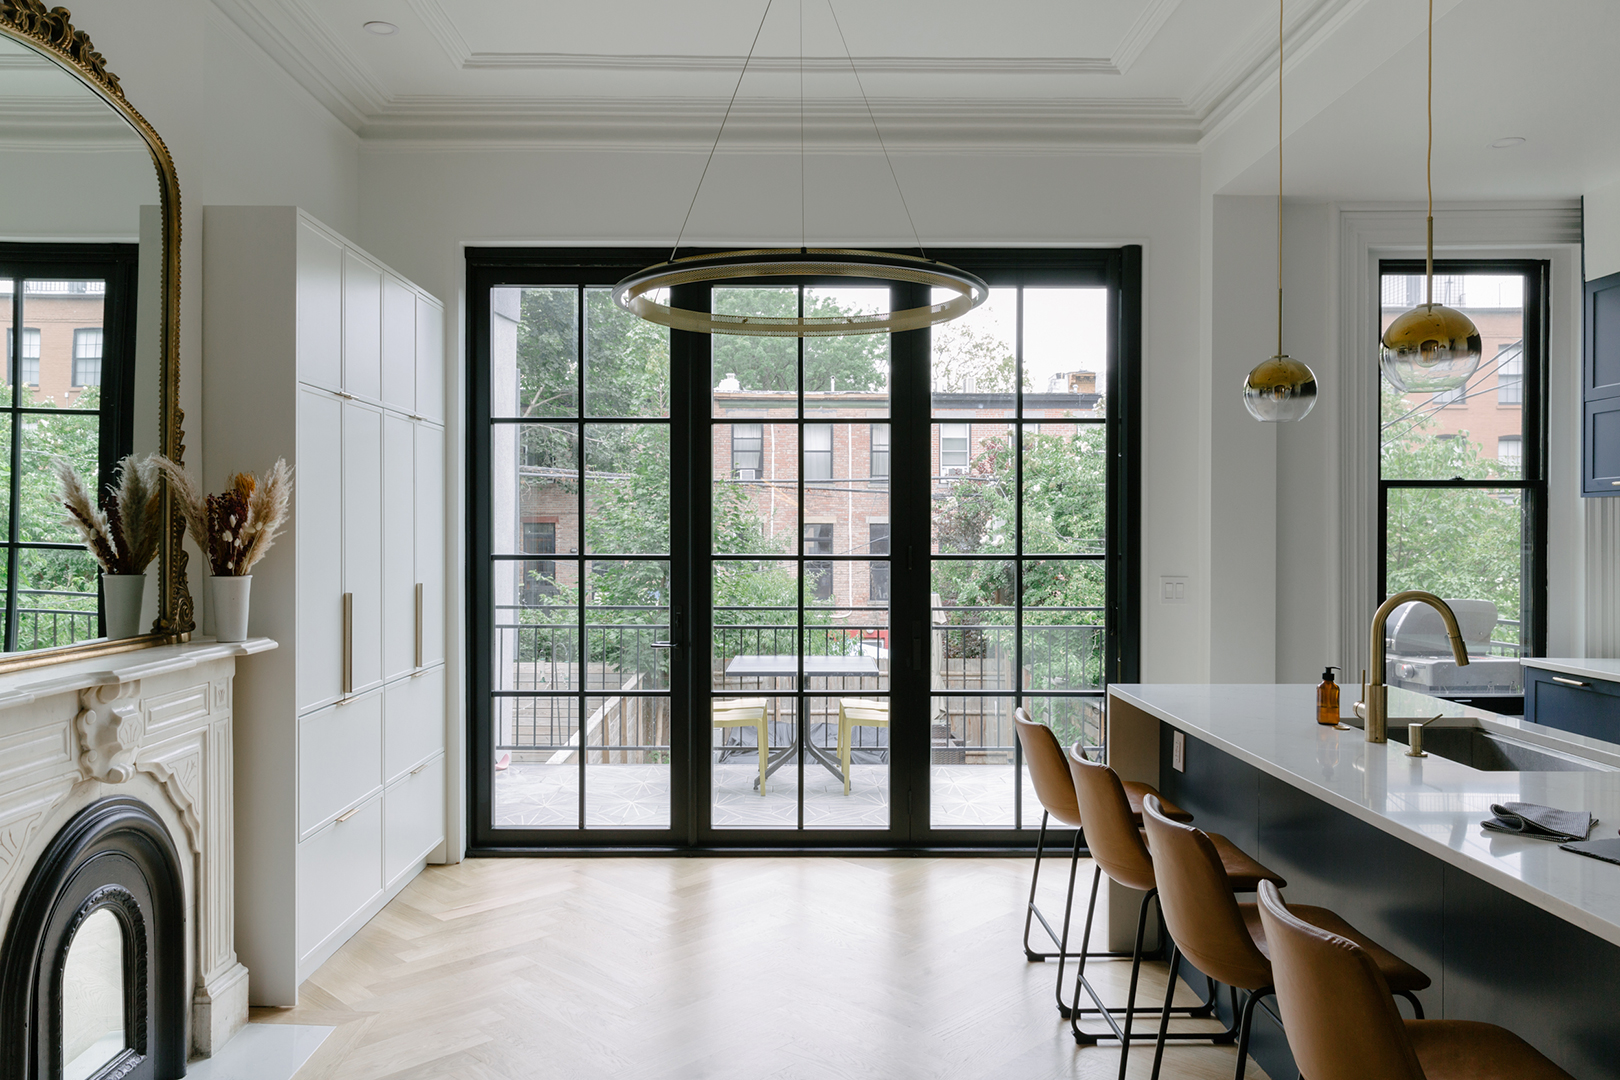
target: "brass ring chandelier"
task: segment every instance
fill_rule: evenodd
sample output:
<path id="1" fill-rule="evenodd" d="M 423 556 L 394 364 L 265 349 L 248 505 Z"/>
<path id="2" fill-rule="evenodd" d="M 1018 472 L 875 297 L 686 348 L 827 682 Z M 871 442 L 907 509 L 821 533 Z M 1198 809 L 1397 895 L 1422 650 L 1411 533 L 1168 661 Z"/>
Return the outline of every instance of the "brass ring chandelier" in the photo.
<path id="1" fill-rule="evenodd" d="M 626 277 L 614 287 L 614 301 L 626 310 L 650 322 L 686 331 L 762 337 L 827 337 L 899 332 L 924 328 L 960 317 L 987 299 L 988 286 L 981 278 L 946 264 L 913 256 L 844 249 L 761 249 L 690 257 L 657 264 Z M 872 279 L 923 285 L 956 293 L 948 301 L 891 312 L 827 317 L 778 317 L 717 314 L 660 304 L 648 294 L 682 284 L 781 276 L 827 276 Z"/>
<path id="2" fill-rule="evenodd" d="M 955 320 L 986 301 L 989 289 L 983 279 L 952 266 L 927 258 L 831 0 L 826 2 L 915 240 L 920 256 L 841 248 L 812 249 L 804 241 L 803 0 L 799 0 L 801 212 L 801 245 L 796 248 L 764 248 L 676 258 L 688 223 L 774 1 L 768 0 L 669 259 L 627 276 L 614 287 L 613 300 L 624 310 L 647 321 L 675 329 L 710 334 L 794 338 L 837 337 L 916 330 Z M 671 306 L 655 299 L 653 294 L 680 285 L 704 282 L 740 282 L 775 277 L 843 277 L 922 285 L 954 293 L 948 300 L 898 311 L 843 316 L 783 317 L 726 315 Z"/>

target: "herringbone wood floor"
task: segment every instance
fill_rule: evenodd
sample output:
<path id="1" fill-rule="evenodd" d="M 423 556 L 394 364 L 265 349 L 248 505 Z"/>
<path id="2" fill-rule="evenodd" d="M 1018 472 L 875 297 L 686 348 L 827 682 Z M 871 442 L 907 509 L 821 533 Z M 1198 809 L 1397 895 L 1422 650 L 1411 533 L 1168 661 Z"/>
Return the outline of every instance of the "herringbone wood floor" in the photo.
<path id="1" fill-rule="evenodd" d="M 488 859 L 428 869 L 305 984 L 297 1009 L 254 1009 L 253 1021 L 336 1025 L 336 1030 L 300 1073 L 297 1080 L 612 1078 L 620 1080 L 884 1078 L 1113 1078 L 1119 1065 L 1116 1046 L 1076 1047 L 1051 998 L 1055 967 L 1025 962 L 1019 943 L 1030 862 L 1022 859 L 800 858 Z M 1168 1048 L 1164 1077 L 1191 1080 L 1232 1076 L 1235 1049 L 1203 1045 Z M 1128 964 L 1093 962 L 1098 984 L 1113 1002 L 1123 998 Z M 1060 911 L 1060 861 L 1052 861 L 1042 885 L 1044 910 Z M 1165 967 L 1157 964 L 1144 975 L 1143 998 L 1161 1001 Z M 1130 1077 L 1148 1077 L 1152 1047 L 1131 1053 Z M 1266 1080 L 1251 1060 L 1247 1076 Z"/>

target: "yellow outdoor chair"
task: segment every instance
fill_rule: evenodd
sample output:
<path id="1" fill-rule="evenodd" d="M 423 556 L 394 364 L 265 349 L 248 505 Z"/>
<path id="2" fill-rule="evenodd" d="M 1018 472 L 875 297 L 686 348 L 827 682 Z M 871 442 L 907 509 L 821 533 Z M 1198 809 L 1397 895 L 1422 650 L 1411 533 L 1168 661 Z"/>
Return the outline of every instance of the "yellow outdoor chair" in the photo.
<path id="1" fill-rule="evenodd" d="M 850 792 L 851 779 L 852 729 L 858 727 L 889 728 L 889 704 L 886 700 L 840 699 L 839 709 L 838 752 L 846 797 Z"/>
<path id="2" fill-rule="evenodd" d="M 712 704 L 712 725 L 717 728 L 755 727 L 757 734 L 757 746 L 759 766 L 759 789 L 761 796 L 765 796 L 769 747 L 767 702 L 764 698 L 744 698 L 727 700 L 715 700 Z"/>

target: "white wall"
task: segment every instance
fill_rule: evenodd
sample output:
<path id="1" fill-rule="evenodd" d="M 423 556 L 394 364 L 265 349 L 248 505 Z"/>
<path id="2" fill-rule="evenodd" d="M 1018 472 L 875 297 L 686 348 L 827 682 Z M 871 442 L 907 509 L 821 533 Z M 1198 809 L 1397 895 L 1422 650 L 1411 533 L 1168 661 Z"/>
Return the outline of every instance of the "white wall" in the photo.
<path id="1" fill-rule="evenodd" d="M 1587 280 L 1594 280 L 1620 271 L 1620 181 L 1586 192 L 1584 200 L 1585 275 Z"/>

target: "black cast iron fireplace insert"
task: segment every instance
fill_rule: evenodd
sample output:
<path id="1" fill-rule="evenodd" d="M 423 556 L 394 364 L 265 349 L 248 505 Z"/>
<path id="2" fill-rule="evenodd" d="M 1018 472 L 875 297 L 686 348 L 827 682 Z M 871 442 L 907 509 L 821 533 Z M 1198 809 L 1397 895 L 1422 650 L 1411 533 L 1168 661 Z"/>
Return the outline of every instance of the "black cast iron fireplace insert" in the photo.
<path id="1" fill-rule="evenodd" d="M 75 815 L 48 845 L 20 892 L 0 950 L 0 1080 L 64 1080 L 65 1075 L 93 1080 L 172 1080 L 186 1074 L 185 956 L 186 908 L 181 865 L 170 835 L 155 811 L 135 798 L 115 797 L 99 800 Z M 88 1004 L 64 996 L 85 961 L 93 936 L 107 957 L 106 972 L 115 984 Z M 79 1018 L 95 1009 L 107 1014 L 106 1034 L 73 1061 L 64 1061 L 64 1037 L 76 1046 L 87 1027 Z M 83 951 L 72 949 L 82 930 Z"/>

